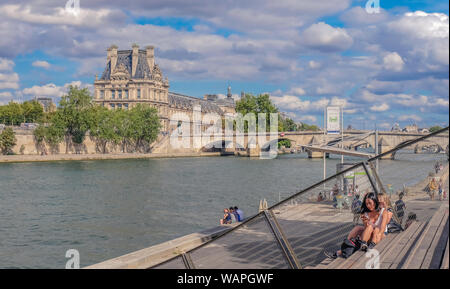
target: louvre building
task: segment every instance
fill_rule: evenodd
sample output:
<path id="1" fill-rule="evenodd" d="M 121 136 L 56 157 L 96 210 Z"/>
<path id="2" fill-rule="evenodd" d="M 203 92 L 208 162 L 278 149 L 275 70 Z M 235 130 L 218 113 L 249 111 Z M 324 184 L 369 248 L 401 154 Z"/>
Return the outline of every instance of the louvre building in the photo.
<path id="1" fill-rule="evenodd" d="M 129 109 L 139 103 L 148 104 L 157 109 L 163 126 L 163 131 L 168 131 L 168 125 L 171 115 L 178 112 L 182 112 L 187 114 L 192 119 L 192 113 L 194 106 L 200 105 L 202 110 L 202 114 L 213 112 L 222 115 L 227 112 L 234 113 L 235 109 L 234 101 L 231 95 L 231 91 L 229 86 L 227 97 L 222 99 L 208 95 L 203 99 L 198 98 L 175 93 L 169 92 L 169 82 L 168 78 L 164 76 L 159 66 L 155 63 L 154 46 L 148 46 L 143 50 L 139 49 L 139 45 L 134 44 L 131 50 L 118 50 L 118 47 L 114 45 L 107 49 L 107 60 L 106 67 L 100 78 L 96 77 L 94 84 L 95 89 L 94 100 L 97 103 L 109 109 Z"/>

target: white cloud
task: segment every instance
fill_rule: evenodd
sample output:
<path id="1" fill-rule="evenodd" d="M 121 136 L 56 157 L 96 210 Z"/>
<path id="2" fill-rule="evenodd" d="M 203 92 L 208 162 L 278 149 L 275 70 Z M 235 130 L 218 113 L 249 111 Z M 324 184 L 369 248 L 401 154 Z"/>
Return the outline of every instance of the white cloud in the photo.
<path id="1" fill-rule="evenodd" d="M 308 47 L 318 50 L 322 52 L 336 52 L 345 50 L 351 47 L 353 43 L 352 37 L 348 34 L 346 30 L 342 28 L 335 28 L 323 22 L 321 22 L 312 25 L 302 32 L 302 42 Z"/>
<path id="2" fill-rule="evenodd" d="M 22 90 L 22 93 L 26 95 L 34 97 L 34 96 L 41 97 L 47 97 L 58 98 L 66 94 L 70 85 L 74 86 L 78 86 L 80 88 L 88 88 L 91 92 L 92 94 L 92 89 L 93 85 L 91 84 L 84 84 L 80 81 L 73 81 L 71 82 L 66 84 L 62 86 L 58 86 L 52 83 L 47 84 L 42 86 L 34 86 L 30 88 L 26 88 Z"/>
<path id="3" fill-rule="evenodd" d="M 398 118 L 401 121 L 411 120 L 419 122 L 420 121 L 422 121 L 422 118 L 414 114 L 410 114 L 412 115 L 403 115 Z"/>
<path id="4" fill-rule="evenodd" d="M 124 16 L 124 14 L 120 12 L 107 9 L 98 9 L 94 10 L 81 7 L 79 15 L 75 15 L 64 9 L 66 8 L 61 5 L 45 11 L 52 14 L 35 13 L 31 5 L 2 5 L 0 11 L 0 15 L 3 17 L 33 24 L 56 25 L 65 25 L 78 26 L 91 27 L 93 28 L 110 22 L 110 18 L 119 13 Z"/>
<path id="5" fill-rule="evenodd" d="M 0 73 L 0 89 L 18 89 L 19 87 L 19 77 L 17 73 L 10 73 L 8 74 Z"/>
<path id="6" fill-rule="evenodd" d="M 374 105 L 370 107 L 370 110 L 377 112 L 382 112 L 386 111 L 390 108 L 388 104 L 384 103 L 380 105 Z"/>
<path id="7" fill-rule="evenodd" d="M 13 99 L 13 97 L 12 93 L 7 91 L 8 92 L 0 92 L 0 104 L 3 104 L 8 102 Z"/>
<path id="8" fill-rule="evenodd" d="M 0 58 L 0 71 L 11 71 L 13 68 L 15 64 L 13 61 L 4 58 Z"/>
<path id="9" fill-rule="evenodd" d="M 51 64 L 46 61 L 41 61 L 37 60 L 32 63 L 32 66 L 37 67 L 46 68 L 44 69 L 49 69 L 51 66 Z"/>
<path id="10" fill-rule="evenodd" d="M 309 68 L 313 69 L 317 69 L 321 67 L 321 64 L 322 63 L 311 60 L 310 62 L 309 60 L 308 66 L 309 64 Z"/>
<path id="11" fill-rule="evenodd" d="M 389 129 L 393 126 L 389 123 L 386 122 L 379 124 L 376 125 L 378 126 L 385 129 Z"/>
<path id="12" fill-rule="evenodd" d="M 296 116 L 295 119 L 296 120 L 304 122 L 308 122 L 315 123 L 317 121 L 317 117 L 316 117 L 312 115 L 298 115 L 300 116 Z"/>
<path id="13" fill-rule="evenodd" d="M 387 54 L 383 59 L 383 63 L 384 67 L 386 70 L 390 70 L 398 72 L 402 70 L 403 70 L 404 62 L 401 56 L 396 52 L 394 52 Z"/>
<path id="14" fill-rule="evenodd" d="M 311 103 L 310 101 L 303 101 L 299 98 L 295 96 L 291 95 L 284 95 L 280 97 L 275 96 L 271 96 L 272 101 L 273 101 L 276 106 L 282 109 L 296 110 L 300 110 L 302 111 L 306 110 L 310 107 Z"/>
<path id="15" fill-rule="evenodd" d="M 305 95 L 306 93 L 304 89 L 300 87 L 293 87 L 293 89 L 292 87 L 288 93 L 291 93 L 297 95 Z"/>
<path id="16" fill-rule="evenodd" d="M 34 86 L 30 88 L 24 88 L 22 92 L 27 95 L 29 95 L 41 97 L 61 97 L 65 92 L 64 88 L 62 87 L 57 86 L 52 83 L 51 83 L 41 86 Z"/>

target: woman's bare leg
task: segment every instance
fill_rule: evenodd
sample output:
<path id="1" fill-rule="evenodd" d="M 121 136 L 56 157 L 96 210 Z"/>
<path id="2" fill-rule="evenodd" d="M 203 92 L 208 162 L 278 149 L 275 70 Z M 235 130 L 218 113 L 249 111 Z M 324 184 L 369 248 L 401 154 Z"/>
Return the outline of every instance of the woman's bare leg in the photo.
<path id="1" fill-rule="evenodd" d="M 361 240 L 366 242 L 367 243 L 371 237 L 374 230 L 373 226 L 369 225 L 364 229 L 364 230 L 361 235 Z"/>
<path id="2" fill-rule="evenodd" d="M 349 234 L 347 238 L 349 239 L 356 238 L 356 237 L 361 235 L 364 230 L 364 228 L 365 227 L 357 225 L 359 226 L 355 226 Z"/>
<path id="3" fill-rule="evenodd" d="M 381 231 L 378 227 L 374 229 L 372 236 L 372 242 L 376 244 L 377 244 L 385 237 L 384 232 L 381 232 Z"/>

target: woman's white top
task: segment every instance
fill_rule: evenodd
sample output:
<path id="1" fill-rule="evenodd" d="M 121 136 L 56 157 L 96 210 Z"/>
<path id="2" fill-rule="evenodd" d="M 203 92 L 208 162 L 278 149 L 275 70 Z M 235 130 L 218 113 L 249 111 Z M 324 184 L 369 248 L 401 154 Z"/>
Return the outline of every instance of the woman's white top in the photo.
<path id="1" fill-rule="evenodd" d="M 382 208 L 378 217 L 378 218 L 375 223 L 371 223 L 370 221 L 369 222 L 375 227 L 379 227 L 381 230 L 382 217 L 384 210 L 384 208 Z M 366 212 L 365 215 L 366 216 L 368 220 L 370 220 L 369 216 L 368 215 Z M 385 232 L 387 232 L 387 227 L 386 225 Z"/>

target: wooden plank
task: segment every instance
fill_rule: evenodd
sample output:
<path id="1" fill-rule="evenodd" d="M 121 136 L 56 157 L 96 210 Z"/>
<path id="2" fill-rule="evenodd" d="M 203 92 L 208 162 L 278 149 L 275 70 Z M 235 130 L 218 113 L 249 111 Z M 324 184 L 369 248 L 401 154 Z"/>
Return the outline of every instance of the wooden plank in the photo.
<path id="1" fill-rule="evenodd" d="M 388 268 L 393 269 L 397 269 L 407 253 L 416 240 L 420 235 L 428 223 L 426 222 L 414 222 L 413 224 L 417 223 L 418 225 L 417 229 L 416 230 L 412 236 L 408 239 L 395 258 L 391 263 Z"/>
<path id="2" fill-rule="evenodd" d="M 443 269 L 449 269 L 449 240 L 447 240 L 446 250 L 445 251 L 442 263 L 440 268 Z"/>
<path id="3" fill-rule="evenodd" d="M 432 259 L 435 253 L 437 253 L 441 255 L 441 257 L 444 252 L 445 248 L 440 248 L 439 249 L 438 244 L 444 231 L 448 218 L 448 212 L 447 210 L 438 228 L 437 229 L 431 244 L 420 267 L 422 269 L 429 269 L 431 264 Z M 441 253 L 437 252 L 441 250 Z"/>
<path id="4" fill-rule="evenodd" d="M 353 268 L 355 263 L 356 265 L 359 262 L 366 264 L 365 263 L 367 259 L 365 257 L 366 252 L 360 251 L 356 251 L 353 255 L 346 259 L 340 258 L 337 259 L 332 262 L 328 265 L 325 267 L 328 269 L 346 269 Z M 384 249 L 392 240 L 396 238 L 398 234 L 390 234 L 378 244 L 375 248 L 380 251 L 384 250 Z"/>
<path id="5" fill-rule="evenodd" d="M 400 237 L 401 234 L 389 234 L 380 242 L 374 248 L 379 252 L 380 256 L 384 251 L 388 249 L 391 244 L 396 241 L 396 239 Z M 364 255 L 363 257 L 359 259 L 348 267 L 350 269 L 365 269 L 366 264 L 369 259 Z"/>
<path id="6" fill-rule="evenodd" d="M 415 238 L 422 227 L 423 223 L 421 222 L 413 222 L 404 232 L 398 233 L 399 237 L 394 241 L 390 243 L 389 248 L 380 254 L 380 266 L 382 269 L 391 267 L 390 266 L 400 255 L 410 239 Z"/>
<path id="7" fill-rule="evenodd" d="M 318 268 L 335 269 L 341 269 L 361 267 L 363 263 L 365 269 L 365 264 L 367 260 L 365 256 L 365 252 L 358 251 L 348 258 L 347 259 L 339 258 L 330 262 L 326 260 L 316 267 Z M 412 226 L 403 232 L 396 234 L 388 234 L 375 248 L 381 253 L 388 249 L 390 244 L 395 243 L 396 240 L 404 235 L 407 237 L 411 234 L 414 233 L 418 226 L 418 222 L 414 222 Z"/>
<path id="8" fill-rule="evenodd" d="M 410 253 L 405 262 L 402 266 L 402 268 L 407 269 L 419 269 L 432 242 L 439 226 L 443 219 L 446 212 L 446 208 L 443 204 L 433 216 Z"/>

